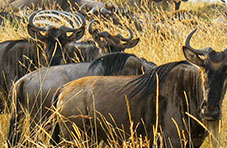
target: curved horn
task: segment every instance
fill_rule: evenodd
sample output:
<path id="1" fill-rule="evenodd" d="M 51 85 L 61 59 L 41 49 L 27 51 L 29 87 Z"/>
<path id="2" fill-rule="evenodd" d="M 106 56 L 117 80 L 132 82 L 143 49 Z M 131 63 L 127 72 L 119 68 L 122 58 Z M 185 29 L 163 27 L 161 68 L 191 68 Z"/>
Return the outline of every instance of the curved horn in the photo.
<path id="1" fill-rule="evenodd" d="M 31 26 L 41 31 L 45 31 L 48 30 L 44 27 L 39 27 L 34 25 L 33 21 L 36 16 L 41 10 L 37 10 L 39 11 L 35 11 L 29 16 L 29 20 L 28 21 L 30 26 Z"/>
<path id="2" fill-rule="evenodd" d="M 34 23 L 47 24 L 48 26 L 53 25 L 53 26 L 58 25 L 58 24 L 54 22 L 50 22 L 52 21 L 45 19 L 47 20 L 36 20 L 34 21 L 34 19 L 34 18 L 39 17 L 52 17 L 56 19 L 65 23 L 66 24 L 67 24 L 71 25 L 67 22 L 69 21 L 64 20 L 64 18 L 58 15 L 61 14 L 59 11 L 53 10 L 40 10 L 40 12 L 39 10 L 37 14 L 36 12 L 37 16 L 36 14 L 32 21 L 32 22 L 34 26 Z M 30 18 L 31 18 L 33 14 L 32 14 Z M 69 17 L 66 18 L 70 19 Z M 66 17 L 65 14 L 64 16 Z"/>
<path id="3" fill-rule="evenodd" d="M 83 15 L 77 12 L 76 11 L 74 16 L 72 13 L 71 13 L 63 11 L 51 10 L 43 10 L 38 12 L 40 13 L 36 16 L 43 17 L 53 17 L 58 20 L 63 22 L 63 23 L 68 25 L 72 27 L 73 28 L 70 28 L 65 26 L 62 28 L 67 29 L 64 31 L 70 32 L 75 31 L 73 24 L 75 25 L 75 24 L 79 25 L 79 29 L 80 27 L 84 27 L 86 24 L 86 20 Z M 48 24 L 49 26 L 49 24 L 44 22 L 49 22 L 51 22 L 47 20 L 43 21 L 42 21 L 38 20 L 40 21 L 35 21 L 40 23 L 43 22 L 45 23 L 43 24 Z M 50 24 L 55 25 L 57 24 L 53 22 L 51 23 Z M 63 17 L 67 18 L 69 20 L 65 20 Z M 32 14 L 31 16 L 33 16 Z"/>
<path id="4" fill-rule="evenodd" d="M 207 47 L 199 49 L 195 49 L 191 47 L 190 42 L 191 39 L 193 35 L 197 30 L 197 28 L 195 29 L 190 33 L 189 34 L 186 39 L 185 44 L 185 46 L 189 48 L 196 53 L 200 55 L 206 55 L 212 51 L 214 50 L 210 47 Z"/>
<path id="5" fill-rule="evenodd" d="M 97 12 L 97 8 L 95 7 L 93 8 L 89 11 L 86 13 L 91 14 L 95 14 L 93 13 Z"/>
<path id="6" fill-rule="evenodd" d="M 92 27 L 93 23 L 97 22 L 98 24 L 99 22 L 95 20 L 92 20 L 89 25 L 89 29 L 88 30 L 91 35 L 95 34 L 94 33 L 94 31 Z M 110 33 L 109 33 L 105 31 L 103 32 L 99 32 L 97 33 L 99 37 L 105 37 L 103 38 L 108 37 L 110 36 Z"/>
<path id="7" fill-rule="evenodd" d="M 49 13 L 43 13 L 38 15 L 40 17 L 51 17 L 63 22 L 65 24 L 72 25 L 67 21 L 62 18 L 62 17 L 57 14 L 50 13 L 48 12 L 50 11 L 46 11 Z M 39 23 L 50 25 L 53 25 L 54 26 L 59 24 L 53 22 L 49 20 L 37 20 L 34 22 Z"/>
<path id="8" fill-rule="evenodd" d="M 58 13 L 57 14 L 57 15 L 59 14 L 65 17 L 71 21 L 70 23 L 73 29 L 75 27 L 71 24 L 79 24 L 80 28 L 81 27 L 86 25 L 86 21 L 85 17 L 81 14 L 77 12 L 73 12 L 75 13 L 75 15 L 69 12 L 63 11 L 52 10 L 52 12 Z M 65 23 L 65 20 L 61 17 L 63 20 Z"/>
<path id="9" fill-rule="evenodd" d="M 96 23 L 94 22 L 99 23 L 98 21 L 93 19 L 90 23 L 89 26 L 88 30 L 91 35 L 95 34 L 94 33 L 94 31 L 92 27 L 93 23 Z"/>
<path id="10" fill-rule="evenodd" d="M 84 27 L 86 25 L 86 21 L 85 17 L 81 14 L 77 12 L 75 12 L 75 15 L 72 14 L 68 12 L 63 12 L 66 14 L 70 14 L 77 22 L 78 25 L 79 23 L 79 28 Z M 72 21 L 72 22 L 76 23 L 73 21 Z"/>
<path id="11" fill-rule="evenodd" d="M 70 28 L 65 26 L 61 26 L 61 28 L 62 28 L 67 32 L 73 32 L 79 30 L 77 29 L 79 28 L 83 28 L 86 24 L 86 20 L 84 16 L 81 14 L 77 12 L 76 13 L 75 12 L 76 16 L 72 15 L 75 19 L 76 17 L 76 19 L 80 25 L 79 27 L 77 28 Z M 69 13 L 67 12 L 63 12 L 67 14 Z M 79 17 L 80 21 L 78 21 L 78 19 Z"/>
<path id="12" fill-rule="evenodd" d="M 79 7 L 79 11 L 83 13 L 84 14 L 86 14 L 85 10 L 84 12 L 85 5 L 86 7 L 87 2 L 85 3 Z"/>
<path id="13" fill-rule="evenodd" d="M 81 26 L 85 26 L 86 25 L 86 21 L 85 17 L 81 14 L 77 12 L 76 14 L 79 16 L 82 22 Z"/>
<path id="14" fill-rule="evenodd" d="M 133 34 L 132 30 L 128 27 L 126 25 L 126 27 L 128 30 L 130 34 L 131 35 L 127 38 L 125 38 L 120 34 L 118 34 L 117 37 L 121 39 L 123 41 L 128 41 L 132 39 L 133 38 Z"/>
<path id="15" fill-rule="evenodd" d="M 92 20 L 89 25 L 89 29 L 88 30 L 91 35 L 95 32 L 94 31 L 92 27 L 93 23 L 97 21 L 93 20 Z"/>
<path id="16" fill-rule="evenodd" d="M 100 13 L 105 15 L 108 14 L 112 14 L 112 12 L 103 7 L 100 9 Z"/>
<path id="17" fill-rule="evenodd" d="M 197 30 L 197 28 L 195 29 L 190 33 L 189 34 L 186 39 L 185 43 L 185 47 L 186 45 L 188 48 L 193 49 L 190 44 L 190 41 L 193 35 Z"/>

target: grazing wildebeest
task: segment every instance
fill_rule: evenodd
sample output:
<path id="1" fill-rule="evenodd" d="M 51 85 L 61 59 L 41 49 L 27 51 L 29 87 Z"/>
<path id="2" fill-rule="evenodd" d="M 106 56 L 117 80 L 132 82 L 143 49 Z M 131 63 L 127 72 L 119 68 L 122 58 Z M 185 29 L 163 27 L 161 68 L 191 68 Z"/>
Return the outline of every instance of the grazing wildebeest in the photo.
<path id="1" fill-rule="evenodd" d="M 186 61 L 181 61 L 169 63 L 159 66 L 153 70 L 140 76 L 114 76 L 110 77 L 100 76 L 91 76 L 82 78 L 68 83 L 57 90 L 54 99 L 58 100 L 57 105 L 57 112 L 62 116 L 58 116 L 58 123 L 53 134 L 56 142 L 59 142 L 59 130 L 61 136 L 68 140 L 72 139 L 71 132 L 75 129 L 72 125 L 76 126 L 87 133 L 95 127 L 98 138 L 107 140 L 108 134 L 108 127 L 112 127 L 119 132 L 122 126 L 126 133 L 121 133 L 127 136 L 130 132 L 131 126 L 129 122 L 129 118 L 125 98 L 128 99 L 131 116 L 132 121 L 137 135 L 147 136 L 152 141 L 157 140 L 157 143 L 163 144 L 163 147 L 172 147 L 177 148 L 191 145 L 198 148 L 202 143 L 207 135 L 206 131 L 199 123 L 188 116 L 190 114 L 202 122 L 208 121 L 213 122 L 220 120 L 221 116 L 221 109 L 222 103 L 227 87 L 227 49 L 221 52 L 216 52 L 210 47 L 202 49 L 193 49 L 190 45 L 190 40 L 196 29 L 188 35 L 186 42 L 186 46 L 183 46 L 183 51 Z M 154 138 L 154 127 L 158 122 L 157 130 L 162 138 Z M 121 141 L 120 136 L 114 136 L 113 141 Z M 108 141 L 112 140 L 110 134 Z M 105 116 L 106 123 L 102 120 Z M 96 126 L 92 125 L 96 120 Z M 94 119 L 96 116 L 98 119 Z"/>
<path id="2" fill-rule="evenodd" d="M 34 11 L 29 18 L 29 22 L 27 26 L 28 33 L 32 38 L 28 39 L 16 40 L 11 40 L 0 43 L 0 69 L 1 73 L 0 84 L 0 89 L 7 93 L 12 84 L 12 81 L 16 80 L 24 75 L 29 72 L 36 69 L 42 65 L 46 66 L 53 65 L 57 65 L 61 64 L 63 57 L 62 53 L 64 52 L 64 46 L 68 43 L 73 41 L 78 40 L 84 35 L 85 29 L 85 18 L 81 14 L 77 13 L 74 15 L 64 12 L 52 10 L 46 11 Z M 57 18 L 57 19 L 61 18 L 61 15 L 66 16 L 71 19 L 70 21 L 80 26 L 77 28 L 62 26 L 58 27 L 49 25 L 46 27 L 42 27 L 35 25 L 35 22 L 38 22 L 37 17 L 44 17 L 45 15 L 49 16 L 50 15 Z M 0 101 L 1 108 L 3 103 Z M 67 33 L 72 33 L 68 35 Z"/>
<path id="3" fill-rule="evenodd" d="M 94 28 L 94 23 L 97 22 L 98 24 L 98 21 L 92 20 L 89 25 L 88 30 L 93 39 L 93 40 L 74 42 L 72 42 L 65 46 L 69 55 L 72 55 L 76 54 L 77 58 L 76 60 L 80 62 L 82 61 L 85 62 L 90 62 L 99 57 L 112 52 L 121 52 L 127 49 L 135 47 L 138 43 L 139 42 L 139 38 L 133 39 L 133 33 L 131 29 L 127 27 L 126 27 L 128 30 L 130 34 L 131 35 L 127 38 L 124 37 L 120 34 L 115 35 L 111 35 L 110 33 L 105 31 L 101 32 Z M 72 51 L 72 53 L 69 52 Z"/>
<path id="4" fill-rule="evenodd" d="M 154 2 L 162 3 L 161 9 L 162 8 L 164 10 L 166 10 L 168 7 L 168 5 L 174 5 L 174 10 L 179 10 L 180 9 L 180 5 L 182 1 L 185 2 L 189 1 L 187 0 L 149 0 L 148 2 L 148 6 L 149 6 Z M 142 1 L 142 0 L 139 0 L 139 4 L 141 7 Z"/>
<path id="5" fill-rule="evenodd" d="M 38 10 L 36 9 L 41 8 L 45 9 L 46 7 L 48 8 L 52 8 L 53 6 L 60 7 L 62 10 L 67 11 L 73 10 L 74 8 L 78 10 L 82 8 L 79 7 L 83 7 L 83 9 L 88 9 L 92 12 L 95 12 L 100 11 L 100 13 L 104 15 L 109 14 L 110 14 L 114 13 L 107 9 L 106 6 L 104 3 L 98 1 L 90 0 L 14 0 L 8 3 L 9 7 L 10 7 L 16 12 L 25 7 L 31 8 L 36 7 L 33 9 Z"/>
<path id="6" fill-rule="evenodd" d="M 86 76 L 97 75 L 107 76 L 114 75 L 138 75 L 151 70 L 157 66 L 153 62 L 148 63 L 144 58 L 141 59 L 132 54 L 122 53 L 118 52 L 103 56 L 97 59 L 92 62 L 85 62 L 74 64 L 70 64 L 47 67 L 41 68 L 22 77 L 15 83 L 13 91 L 14 91 L 14 104 L 17 104 L 16 109 L 13 109 L 18 116 L 17 119 L 15 114 L 11 120 L 10 128 L 10 132 L 9 136 L 12 144 L 12 139 L 16 133 L 13 129 L 18 125 L 17 121 L 20 121 L 24 114 L 20 106 L 20 104 L 31 114 L 32 122 L 31 127 L 38 123 L 42 124 L 44 120 L 49 118 L 51 112 L 48 110 L 52 104 L 52 98 L 57 88 L 69 82 Z"/>

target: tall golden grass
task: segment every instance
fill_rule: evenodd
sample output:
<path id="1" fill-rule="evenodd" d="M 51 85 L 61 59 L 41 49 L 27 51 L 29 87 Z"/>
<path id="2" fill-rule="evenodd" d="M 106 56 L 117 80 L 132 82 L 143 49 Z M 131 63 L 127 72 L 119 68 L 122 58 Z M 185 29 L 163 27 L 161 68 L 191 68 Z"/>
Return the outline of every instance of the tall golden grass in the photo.
<path id="1" fill-rule="evenodd" d="M 196 27 L 198 30 L 193 37 L 191 41 L 192 46 L 196 48 L 206 47 L 208 46 L 213 47 L 216 51 L 221 51 L 226 48 L 227 42 L 227 23 L 226 25 L 227 18 L 224 17 L 225 22 L 213 22 L 213 20 L 217 18 L 226 11 L 226 6 L 219 4 L 214 4 L 203 2 L 197 2 L 195 3 L 190 2 L 182 4 L 182 8 L 187 12 L 191 11 L 191 18 L 182 21 L 176 20 L 169 20 L 167 16 L 172 16 L 173 12 L 168 12 L 149 10 L 144 6 L 145 11 L 143 13 L 139 13 L 137 8 L 129 6 L 136 16 L 139 16 L 142 21 L 144 22 L 142 26 L 144 31 L 143 32 L 137 31 L 136 27 L 127 19 L 123 16 L 119 16 L 122 23 L 130 27 L 134 32 L 136 37 L 140 37 L 140 41 L 138 45 L 132 49 L 125 50 L 127 52 L 132 53 L 140 57 L 143 57 L 150 61 L 154 62 L 158 65 L 169 62 L 181 60 L 185 59 L 182 50 L 186 36 Z M 6 22 L 5 26 L 0 26 L 0 41 L 15 39 L 20 39 L 29 37 L 26 31 L 26 24 L 19 22 L 15 22 L 19 24 L 19 28 L 17 28 L 9 22 Z M 49 134 L 45 133 L 45 129 L 42 125 L 31 131 L 36 134 L 31 138 L 29 135 L 25 136 L 25 141 L 29 143 L 29 146 L 38 147 L 45 147 L 50 146 L 48 142 Z M 149 147 L 151 143 L 150 143 L 149 139 L 135 135 L 136 131 L 132 127 L 131 132 L 131 139 L 123 141 L 123 147 Z M 223 115 L 220 128 L 220 140 L 223 147 L 227 147 L 227 97 L 225 97 L 222 109 Z M 64 141 L 62 146 L 66 144 L 73 146 L 88 147 L 87 141 L 90 137 L 86 136 L 86 134 L 74 125 L 75 134 L 71 135 L 75 138 L 75 142 Z M 7 135 L 9 120 L 9 115 L 0 115 L 0 147 L 5 146 L 3 142 Z M 122 133 L 122 138 L 125 139 L 125 133 L 121 130 L 117 131 L 107 124 L 104 124 L 107 133 L 109 133 L 110 137 L 108 144 L 113 147 L 119 147 L 119 143 L 115 141 L 116 132 Z M 116 26 L 111 22 L 104 22 L 108 25 L 108 29 L 103 22 L 99 25 L 101 30 L 106 30 L 114 34 L 119 32 L 126 36 L 128 35 L 128 31 L 117 26 Z M 206 139 L 202 146 L 205 148 L 210 146 L 209 142 Z M 154 22 L 159 25 L 160 30 L 158 32 L 154 27 Z M 88 32 L 86 32 L 84 39 L 91 38 Z M 94 146 L 96 147 L 100 147 L 104 145 L 102 142 Z M 155 21 L 149 18 L 152 16 L 156 16 Z M 166 23 L 160 23 L 160 20 L 164 20 Z M 123 4 L 118 0 L 116 0 L 121 5 Z M 27 122 L 24 127 L 27 127 Z M 97 140 L 95 136 L 94 141 Z M 101 119 L 105 121 L 105 118 Z"/>

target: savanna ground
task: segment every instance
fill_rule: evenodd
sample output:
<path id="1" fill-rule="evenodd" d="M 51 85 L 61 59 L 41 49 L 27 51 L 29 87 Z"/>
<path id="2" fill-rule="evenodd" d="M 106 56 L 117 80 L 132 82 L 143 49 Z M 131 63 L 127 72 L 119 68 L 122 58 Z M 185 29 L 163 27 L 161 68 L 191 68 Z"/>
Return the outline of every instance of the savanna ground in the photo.
<path id="1" fill-rule="evenodd" d="M 164 12 L 158 10 L 158 12 L 153 10 L 144 9 L 145 11 L 141 12 L 136 8 L 130 5 L 131 11 L 133 11 L 135 15 L 140 17 L 143 22 L 142 26 L 144 31 L 142 32 L 137 31 L 135 26 L 130 24 L 128 19 L 121 16 L 120 17 L 123 23 L 131 27 L 135 33 L 136 37 L 140 38 L 139 44 L 135 47 L 126 51 L 126 52 L 133 53 L 139 57 L 143 57 L 150 61 L 154 62 L 158 65 L 174 61 L 183 60 L 184 58 L 182 50 L 186 36 L 195 28 L 197 27 L 198 29 L 191 41 L 192 47 L 199 48 L 210 46 L 211 47 L 218 51 L 222 51 L 223 49 L 227 48 L 227 20 L 226 16 L 222 17 L 224 21 L 220 22 L 214 20 L 223 14 L 227 12 L 227 7 L 222 4 L 217 4 L 205 2 L 189 2 L 185 3 L 182 3 L 181 8 L 183 10 L 190 11 L 191 17 L 186 19 L 182 21 L 176 20 L 169 20 L 167 16 L 171 16 L 172 11 Z M 28 37 L 26 30 L 26 24 L 20 24 L 17 29 L 13 26 L 6 23 L 6 27 L 0 27 L 0 41 L 3 41 L 11 39 L 19 39 Z M 223 115 L 222 120 L 220 126 L 220 141 L 223 148 L 227 146 L 227 97 L 225 97 L 222 109 Z M 0 143 L 7 137 L 7 133 L 9 120 L 9 116 L 5 114 L 6 115 L 1 115 L 0 126 Z M 128 31 L 125 31 L 114 25 L 110 22 L 108 22 L 108 29 L 101 24 L 99 27 L 103 30 L 107 30 L 112 33 L 116 33 L 120 32 L 126 36 L 127 36 Z M 41 140 L 37 142 L 35 138 L 33 139 L 27 135 L 26 140 L 33 144 L 37 147 L 47 147 L 46 143 Z M 137 144 L 133 143 L 129 144 L 125 144 L 125 147 L 142 147 L 142 145 L 146 145 L 147 143 L 140 140 Z M 152 24 L 160 22 L 160 20 L 164 20 L 166 22 L 164 24 L 160 24 L 160 30 L 156 31 Z M 210 146 L 207 139 L 202 146 L 204 148 Z M 84 39 L 92 37 L 86 32 Z M 157 18 L 154 20 L 150 19 L 150 16 L 154 16 Z M 128 1 L 124 0 L 122 3 L 126 3 Z M 0 148 L 4 145 L 0 144 Z M 86 147 L 82 144 L 80 145 Z M 27 127 L 26 125 L 23 127 Z"/>

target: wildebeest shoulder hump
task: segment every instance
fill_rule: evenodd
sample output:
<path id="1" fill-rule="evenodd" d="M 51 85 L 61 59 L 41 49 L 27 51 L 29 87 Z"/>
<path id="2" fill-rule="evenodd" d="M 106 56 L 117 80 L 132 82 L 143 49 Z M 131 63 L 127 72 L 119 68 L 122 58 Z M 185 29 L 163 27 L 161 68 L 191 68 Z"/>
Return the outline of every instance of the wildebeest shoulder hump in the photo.
<path id="1" fill-rule="evenodd" d="M 15 40 L 11 41 L 13 40 L 2 42 L 3 43 L 7 43 L 8 41 L 8 44 L 6 48 L 6 54 L 11 48 L 12 50 L 12 46 L 13 47 L 18 43 L 27 41 L 24 39 L 21 40 Z"/>
<path id="2" fill-rule="evenodd" d="M 89 67 L 88 71 L 94 71 L 95 68 L 100 64 L 101 64 L 104 70 L 104 76 L 111 75 L 114 73 L 116 73 L 122 70 L 123 69 L 128 58 L 132 56 L 134 57 L 136 56 L 132 54 L 120 53 L 122 52 L 118 52 L 116 53 L 112 53 L 105 56 L 99 58 L 93 61 L 92 63 Z"/>
<path id="3" fill-rule="evenodd" d="M 180 61 L 178 62 L 174 62 L 158 66 L 149 72 L 144 74 L 141 76 L 135 79 L 130 82 L 122 89 L 121 93 L 124 94 L 128 94 L 127 96 L 129 99 L 132 98 L 139 93 L 142 92 L 143 96 L 146 96 L 150 94 L 150 92 L 154 91 L 156 87 L 157 77 L 158 75 L 158 82 L 161 83 L 163 82 L 168 74 L 172 69 L 178 65 L 183 64 L 187 64 L 187 65 L 191 64 L 186 61 Z"/>

